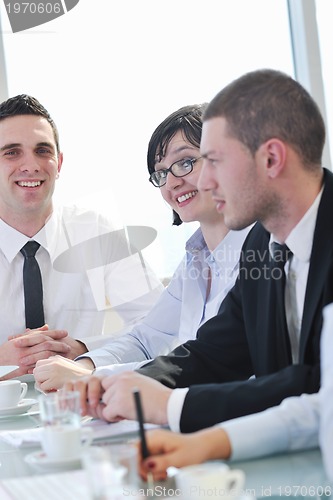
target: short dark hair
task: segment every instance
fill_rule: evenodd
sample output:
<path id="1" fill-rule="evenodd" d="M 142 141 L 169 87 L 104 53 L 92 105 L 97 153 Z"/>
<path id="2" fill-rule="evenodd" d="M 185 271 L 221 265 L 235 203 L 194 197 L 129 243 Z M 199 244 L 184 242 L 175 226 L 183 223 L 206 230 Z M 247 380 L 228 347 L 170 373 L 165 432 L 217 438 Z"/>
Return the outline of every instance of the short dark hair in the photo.
<path id="1" fill-rule="evenodd" d="M 253 156 L 261 144 L 274 137 L 287 142 L 296 151 L 306 167 L 315 168 L 321 165 L 323 148 L 325 141 L 325 126 L 323 118 L 317 105 L 314 100 L 302 85 L 286 74 L 276 70 L 264 69 L 247 73 L 230 83 L 215 96 L 206 108 L 203 119 L 204 121 L 216 117 L 225 117 L 230 134 L 244 144 Z"/>
<path id="2" fill-rule="evenodd" d="M 41 104 L 37 99 L 29 95 L 25 94 L 21 94 L 11 98 L 5 101 L 0 104 L 0 121 L 6 118 L 15 116 L 26 115 L 33 115 L 40 116 L 44 118 L 48 121 L 52 128 L 56 145 L 57 152 L 60 153 L 59 136 L 58 131 L 56 126 L 48 111 Z"/>
<path id="3" fill-rule="evenodd" d="M 147 159 L 147 163 L 149 174 L 155 171 L 155 165 L 159 158 L 165 157 L 165 152 L 170 142 L 177 132 L 180 130 L 189 143 L 196 147 L 200 148 L 200 143 L 202 131 L 202 116 L 207 103 L 184 106 L 172 113 L 160 123 L 153 133 L 148 145 Z M 173 211 L 173 225 L 179 225 L 183 222 L 177 212 Z"/>

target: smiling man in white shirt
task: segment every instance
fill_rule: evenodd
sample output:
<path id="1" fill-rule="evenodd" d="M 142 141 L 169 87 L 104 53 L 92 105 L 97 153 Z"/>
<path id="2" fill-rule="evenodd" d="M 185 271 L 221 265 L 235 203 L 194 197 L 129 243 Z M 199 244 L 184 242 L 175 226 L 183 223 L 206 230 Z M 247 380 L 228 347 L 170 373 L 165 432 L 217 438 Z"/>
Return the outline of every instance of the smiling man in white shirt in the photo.
<path id="1" fill-rule="evenodd" d="M 21 95 L 9 99 L 0 105 L 0 273 L 1 277 L 0 298 L 0 364 L 20 365 L 18 369 L 8 376 L 16 376 L 31 372 L 37 360 L 59 353 L 71 359 L 105 342 L 106 337 L 102 334 L 106 311 L 111 304 L 128 326 L 144 317 L 163 290 L 161 283 L 141 260 L 137 252 L 132 255 L 121 251 L 129 248 L 126 239 L 116 231 L 112 223 L 105 217 L 92 211 L 73 206 L 54 208 L 53 195 L 56 181 L 62 169 L 63 155 L 60 150 L 58 132 L 54 123 L 46 109 L 33 96 Z M 31 239 L 39 244 L 35 257 L 41 273 L 44 317 L 37 326 L 31 327 L 25 322 L 25 293 L 23 285 L 23 256 L 20 250 Z M 57 258 L 79 243 L 81 250 L 65 269 L 56 265 Z M 90 256 L 84 244 L 91 242 L 95 237 L 97 242 L 93 254 L 101 257 L 100 265 L 91 266 Z M 104 238 L 105 234 L 111 236 L 106 244 Z M 30 333 L 25 328 L 33 328 Z M 79 262 L 83 265 L 76 269 Z"/>

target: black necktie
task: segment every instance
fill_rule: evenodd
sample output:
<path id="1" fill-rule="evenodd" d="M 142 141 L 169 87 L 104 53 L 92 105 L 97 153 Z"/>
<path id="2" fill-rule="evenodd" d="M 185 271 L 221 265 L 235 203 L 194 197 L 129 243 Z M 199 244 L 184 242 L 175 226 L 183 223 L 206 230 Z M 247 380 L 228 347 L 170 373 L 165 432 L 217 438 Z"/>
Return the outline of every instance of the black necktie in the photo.
<path id="1" fill-rule="evenodd" d="M 34 241 L 28 241 L 21 250 L 21 252 L 24 256 L 23 277 L 25 305 L 26 328 L 34 329 L 43 326 L 45 322 L 44 318 L 43 303 L 43 293 L 40 269 L 37 261 L 35 255 L 40 245 Z"/>
<path id="2" fill-rule="evenodd" d="M 284 267 L 288 259 L 292 256 L 292 252 L 286 244 L 280 244 L 276 242 L 272 242 L 272 250 L 273 256 L 275 263 L 275 267 L 282 269 L 284 272 Z M 283 271 L 283 275 L 285 276 L 285 274 Z"/>
<path id="3" fill-rule="evenodd" d="M 285 323 L 285 289 L 286 277 L 284 267 L 287 261 L 292 255 L 291 251 L 286 244 L 280 244 L 276 242 L 272 242 L 272 247 L 274 263 L 274 268 L 272 271 L 272 279 L 276 282 L 277 297 L 279 310 L 282 314 Z"/>

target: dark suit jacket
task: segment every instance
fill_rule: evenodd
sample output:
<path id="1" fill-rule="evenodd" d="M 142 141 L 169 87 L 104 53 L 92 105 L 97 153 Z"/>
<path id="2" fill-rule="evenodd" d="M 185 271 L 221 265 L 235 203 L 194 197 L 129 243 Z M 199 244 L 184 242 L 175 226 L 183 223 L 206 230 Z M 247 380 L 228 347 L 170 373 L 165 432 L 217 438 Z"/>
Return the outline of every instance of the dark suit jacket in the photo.
<path id="1" fill-rule="evenodd" d="M 231 418 L 257 412 L 278 404 L 285 398 L 294 395 L 317 392 L 320 384 L 320 336 L 322 324 L 322 309 L 325 304 L 333 300 L 333 296 L 327 299 L 325 290 L 333 289 L 333 284 L 327 283 L 330 265 L 333 261 L 333 175 L 325 169 L 324 189 L 318 211 L 310 263 L 300 338 L 299 364 L 292 365 L 289 338 L 285 320 L 276 307 L 277 299 L 272 278 L 272 260 L 268 249 L 269 233 L 257 222 L 244 243 L 241 257 L 239 277 L 235 285 L 221 304 L 218 315 L 206 322 L 198 331 L 197 338 L 180 346 L 167 356 L 160 356 L 138 371 L 155 379 L 172 388 L 191 387 L 186 397 L 181 418 L 181 431 L 189 432 L 203 428 Z"/>

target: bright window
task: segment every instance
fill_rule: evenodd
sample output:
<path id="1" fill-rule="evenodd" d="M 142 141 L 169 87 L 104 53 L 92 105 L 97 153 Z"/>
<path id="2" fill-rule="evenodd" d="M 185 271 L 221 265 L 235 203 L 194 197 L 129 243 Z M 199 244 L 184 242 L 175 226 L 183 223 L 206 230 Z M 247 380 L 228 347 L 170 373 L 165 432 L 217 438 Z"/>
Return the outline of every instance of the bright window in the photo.
<path id="1" fill-rule="evenodd" d="M 125 224 L 151 225 L 158 230 L 158 238 L 144 253 L 160 277 L 171 275 L 183 255 L 185 242 L 196 224 L 171 227 L 171 210 L 165 205 L 157 189 L 149 185 L 146 164 L 146 151 L 149 138 L 156 126 L 171 112 L 183 105 L 210 100 L 224 85 L 245 72 L 264 67 L 279 69 L 293 75 L 293 66 L 286 1 L 278 0 L 170 0 L 164 3 L 154 0 L 91 1 L 82 0 L 68 14 L 37 28 L 13 34 L 10 29 L 6 13 L 1 2 L 1 13 L 8 81 L 9 96 L 27 92 L 38 98 L 48 109 L 58 125 L 65 160 L 56 191 L 56 200 L 62 202 L 73 202 L 98 207 L 113 214 Z"/>
<path id="2" fill-rule="evenodd" d="M 328 135 L 330 147 L 330 153 L 331 161 L 333 158 L 333 90 L 333 80 L 332 57 L 332 30 L 333 8 L 333 2 L 330 0 L 316 0 L 316 14 L 318 26 L 318 31 L 320 47 L 323 80 L 326 106 L 326 116 L 328 128 Z M 331 165 L 323 165 L 327 167 L 331 167 Z"/>

